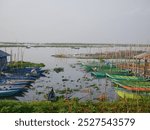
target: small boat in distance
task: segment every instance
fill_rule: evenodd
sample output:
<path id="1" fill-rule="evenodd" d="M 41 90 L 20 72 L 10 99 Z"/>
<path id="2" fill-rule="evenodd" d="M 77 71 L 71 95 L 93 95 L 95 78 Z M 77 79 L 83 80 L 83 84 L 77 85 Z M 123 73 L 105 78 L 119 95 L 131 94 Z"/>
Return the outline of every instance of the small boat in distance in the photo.
<path id="1" fill-rule="evenodd" d="M 26 46 L 27 50 L 28 49 L 32 47 L 29 45 Z"/>
<path id="2" fill-rule="evenodd" d="M 81 49 L 78 47 L 71 47 L 71 49 Z"/>

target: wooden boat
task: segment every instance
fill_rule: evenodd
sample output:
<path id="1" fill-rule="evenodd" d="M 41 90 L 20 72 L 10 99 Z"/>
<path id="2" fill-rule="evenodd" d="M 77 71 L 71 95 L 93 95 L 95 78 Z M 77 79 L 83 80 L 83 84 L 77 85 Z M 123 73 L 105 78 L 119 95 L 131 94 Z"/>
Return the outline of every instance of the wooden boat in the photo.
<path id="1" fill-rule="evenodd" d="M 134 92 L 126 90 L 126 89 L 115 87 L 115 91 L 118 95 L 119 96 L 122 98 L 135 99 L 140 99 L 146 97 L 150 97 L 150 92 Z"/>
<path id="2" fill-rule="evenodd" d="M 128 92 L 124 90 L 117 88 L 115 88 L 115 91 L 118 95 L 119 96 L 122 98 L 133 99 L 138 99 L 142 98 L 142 96 L 138 94 L 132 92 Z"/>
<path id="3" fill-rule="evenodd" d="M 71 49 L 81 49 L 78 47 L 71 47 Z"/>
<path id="4" fill-rule="evenodd" d="M 21 83 L 26 83 L 24 82 L 32 83 L 35 81 L 33 80 L 21 79 L 9 79 L 11 80 L 7 80 L 9 81 Z"/>
<path id="5" fill-rule="evenodd" d="M 146 92 L 150 92 L 150 82 L 146 81 L 145 82 L 143 81 L 125 81 L 119 80 L 121 81 L 117 80 L 112 80 L 112 82 L 113 82 L 118 85 L 118 86 L 131 91 Z"/>
<path id="6" fill-rule="evenodd" d="M 26 46 L 27 50 L 28 49 L 32 47 L 29 45 Z"/>
<path id="7" fill-rule="evenodd" d="M 91 72 L 91 75 L 97 78 L 105 78 L 106 77 L 106 73 L 102 72 Z"/>
<path id="8" fill-rule="evenodd" d="M 95 76 L 97 78 L 102 78 L 106 77 L 107 72 L 108 73 L 111 74 L 128 76 L 132 74 L 128 71 L 130 70 L 123 70 L 118 68 L 114 65 L 110 64 L 106 65 L 108 64 L 102 64 L 102 66 L 99 62 L 99 65 L 97 62 L 93 62 L 92 64 L 87 65 L 83 65 L 84 69 L 88 72 L 91 72 L 91 75 Z"/>
<path id="9" fill-rule="evenodd" d="M 104 78 L 109 75 L 105 72 L 103 71 L 100 72 L 91 72 L 91 75 L 96 77 L 97 78 Z M 119 76 L 123 75 L 124 76 L 128 76 L 130 74 L 124 71 L 121 72 L 120 70 L 120 72 L 118 71 L 119 72 L 115 71 L 117 72 L 113 71 L 110 73 L 117 74 Z"/>
<path id="10" fill-rule="evenodd" d="M 3 79 L 8 80 L 27 80 L 33 82 L 37 79 L 34 77 L 29 76 L 15 75 L 3 75 L 3 77 L 2 75 L 0 79 L 3 80 L 1 79 L 5 80 Z"/>
<path id="11" fill-rule="evenodd" d="M 5 81 L 1 81 L 1 85 L 30 85 L 31 83 L 26 81 L 22 81 L 8 80 L 3 80 Z"/>
<path id="12" fill-rule="evenodd" d="M 135 81 L 147 81 L 145 79 L 134 76 L 126 76 L 118 75 L 114 75 L 106 73 L 106 76 L 112 79 L 117 80 L 122 80 Z"/>
<path id="13" fill-rule="evenodd" d="M 14 90 L 0 90 L 0 97 L 4 97 L 13 96 L 20 92 L 20 91 L 16 89 Z"/>
<path id="14" fill-rule="evenodd" d="M 27 86 L 26 88 L 26 85 L 0 85 L 0 89 L 7 90 L 20 90 L 21 91 L 26 90 Z"/>

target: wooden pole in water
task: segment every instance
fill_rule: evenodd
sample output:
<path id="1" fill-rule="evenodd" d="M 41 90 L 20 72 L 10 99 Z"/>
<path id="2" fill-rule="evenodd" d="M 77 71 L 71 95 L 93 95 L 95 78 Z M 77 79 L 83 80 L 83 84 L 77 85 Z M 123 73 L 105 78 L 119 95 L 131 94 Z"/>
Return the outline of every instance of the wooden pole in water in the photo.
<path id="1" fill-rule="evenodd" d="M 14 55 L 14 62 L 16 62 L 16 52 Z"/>
<path id="2" fill-rule="evenodd" d="M 148 60 L 146 58 L 144 61 L 144 77 L 146 77 L 147 72 Z"/>
<path id="3" fill-rule="evenodd" d="M 10 63 L 12 63 L 12 55 L 13 57 L 12 48 L 10 53 L 11 53 L 10 59 Z"/>
<path id="4" fill-rule="evenodd" d="M 140 65 L 140 61 L 142 60 L 138 59 L 138 73 L 140 76 L 141 70 L 140 67 L 141 69 Z"/>
<path id="5" fill-rule="evenodd" d="M 19 48 L 18 46 L 17 55 L 17 61 L 19 61 Z"/>

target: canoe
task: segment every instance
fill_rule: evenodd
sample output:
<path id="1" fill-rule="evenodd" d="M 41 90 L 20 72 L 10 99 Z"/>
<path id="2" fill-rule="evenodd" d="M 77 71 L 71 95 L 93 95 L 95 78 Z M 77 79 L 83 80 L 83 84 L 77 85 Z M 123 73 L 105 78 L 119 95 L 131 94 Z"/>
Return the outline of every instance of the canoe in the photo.
<path id="1" fill-rule="evenodd" d="M 105 78 L 108 74 L 106 72 L 102 71 L 100 72 L 91 72 L 91 75 L 96 77 L 97 78 Z M 129 73 L 122 71 L 118 72 L 120 71 L 115 71 L 117 72 L 112 72 L 110 73 L 117 74 L 118 76 L 125 75 L 123 76 L 128 76 L 129 74 Z"/>
<path id="2" fill-rule="evenodd" d="M 143 78 L 141 78 L 134 76 L 129 76 L 115 75 L 106 73 L 106 76 L 112 79 L 118 80 L 122 80 L 135 81 L 147 81 Z"/>
<path id="3" fill-rule="evenodd" d="M 106 77 L 106 73 L 102 72 L 91 72 L 91 75 L 96 77 L 97 78 L 105 78 Z"/>
<path id="4" fill-rule="evenodd" d="M 116 70 L 117 69 L 118 70 L 115 66 L 111 67 L 107 65 L 100 65 L 96 64 L 98 65 L 84 65 L 83 67 L 87 72 L 94 71 L 96 72 L 101 71 L 107 71 Z"/>
<path id="5" fill-rule="evenodd" d="M 18 82 L 22 83 L 26 82 L 33 83 L 35 81 L 33 80 L 21 79 L 12 79 L 7 81 Z"/>
<path id="6" fill-rule="evenodd" d="M 134 99 L 138 99 L 150 97 L 150 92 L 134 92 L 126 90 L 127 89 L 119 88 L 115 87 L 115 91 L 118 95 L 119 96 L 122 98 Z"/>
<path id="7" fill-rule="evenodd" d="M 4 73 L 6 74 L 1 75 L 0 79 L 3 80 L 1 79 L 12 80 L 34 80 L 32 81 L 36 80 L 36 78 L 31 76 L 22 75 L 18 74 L 8 74 Z"/>
<path id="8" fill-rule="evenodd" d="M 115 87 L 115 92 L 117 93 L 119 97 L 123 98 L 132 99 L 141 99 L 142 97 L 142 96 L 132 92 L 123 91 L 123 90 L 117 88 L 117 90 Z"/>
<path id="9" fill-rule="evenodd" d="M 19 81 L 15 80 L 1 80 L 0 83 L 2 85 L 30 85 L 31 83 L 31 82 L 24 80 L 17 80 Z"/>
<path id="10" fill-rule="evenodd" d="M 26 85 L 0 85 L 0 89 L 7 90 L 18 90 L 23 91 L 27 89 Z"/>
<path id="11" fill-rule="evenodd" d="M 112 80 L 112 82 L 118 85 L 118 86 L 131 91 L 147 92 L 150 92 L 150 82 L 146 81 L 145 82 L 143 81 L 125 81 L 119 80 L 121 81 L 117 80 Z"/>
<path id="12" fill-rule="evenodd" d="M 6 97 L 13 96 L 20 92 L 19 90 L 0 90 L 0 97 Z"/>

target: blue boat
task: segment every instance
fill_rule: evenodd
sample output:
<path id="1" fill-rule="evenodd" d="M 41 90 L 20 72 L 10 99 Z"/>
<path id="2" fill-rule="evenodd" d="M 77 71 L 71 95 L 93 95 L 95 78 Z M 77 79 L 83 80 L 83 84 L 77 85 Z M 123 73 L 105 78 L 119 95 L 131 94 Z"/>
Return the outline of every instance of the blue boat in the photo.
<path id="1" fill-rule="evenodd" d="M 31 76 L 26 76 L 14 74 L 3 74 L 5 75 L 1 75 L 0 79 L 7 79 L 5 80 L 9 79 L 13 79 L 16 80 L 14 79 L 23 80 L 34 80 L 32 81 L 36 80 L 36 78 Z"/>
<path id="2" fill-rule="evenodd" d="M 0 81 L 1 85 L 30 85 L 31 83 L 32 82 L 23 81 L 9 80 L 2 80 Z"/>
<path id="3" fill-rule="evenodd" d="M 18 90 L 23 91 L 27 89 L 26 85 L 1 85 L 0 88 L 4 90 Z"/>
<path id="4" fill-rule="evenodd" d="M 0 97 L 6 97 L 13 96 L 19 93 L 21 91 L 17 89 L 14 90 L 0 90 Z"/>

